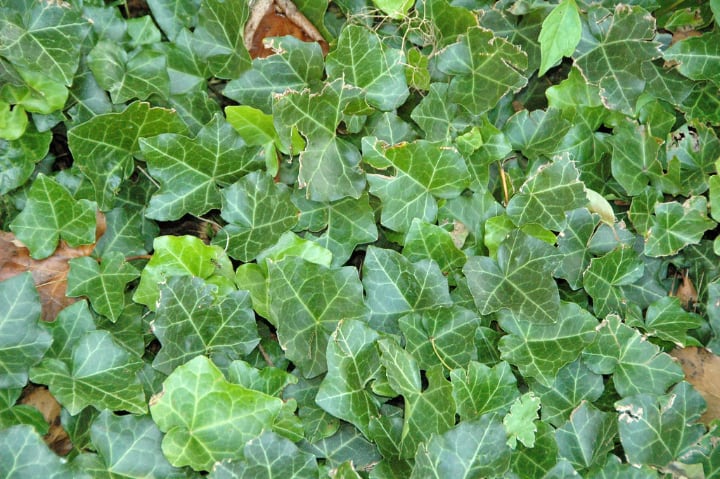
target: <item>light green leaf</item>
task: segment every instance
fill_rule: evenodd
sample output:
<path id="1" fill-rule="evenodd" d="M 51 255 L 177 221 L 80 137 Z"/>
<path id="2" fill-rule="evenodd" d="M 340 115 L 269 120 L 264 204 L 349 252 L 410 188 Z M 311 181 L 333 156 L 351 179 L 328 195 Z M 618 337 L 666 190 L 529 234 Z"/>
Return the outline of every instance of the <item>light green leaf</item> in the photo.
<path id="1" fill-rule="evenodd" d="M 598 87 L 587 82 L 583 77 L 581 72 L 577 67 L 573 67 L 570 71 L 566 79 L 555 85 L 551 86 L 545 90 L 549 108 L 556 108 L 564 111 L 573 110 L 583 107 L 601 107 L 602 103 Z"/>
<path id="2" fill-rule="evenodd" d="M 390 17 L 396 19 L 403 19 L 413 4 L 413 0 L 373 0 L 374 5 Z"/>
<path id="3" fill-rule="evenodd" d="M 244 262 L 252 261 L 260 252 L 276 243 L 280 237 L 297 223 L 298 211 L 292 203 L 288 188 L 283 183 L 275 183 L 271 177 L 263 172 L 259 171 L 248 174 L 232 185 L 222 191 L 223 205 L 221 215 L 229 224 L 223 227 L 213 240 L 213 244 L 227 248 L 229 256 Z"/>
<path id="4" fill-rule="evenodd" d="M 243 140 L 220 114 L 216 114 L 211 121 L 202 128 L 194 138 L 172 133 L 163 134 L 146 139 L 142 138 L 138 144 L 148 166 L 149 173 L 160 182 L 161 188 L 151 199 L 146 212 L 147 217 L 158 220 L 175 220 L 188 213 L 198 216 L 220 207 L 220 192 L 218 186 L 230 185 L 252 170 L 259 168 L 263 165 L 254 148 L 247 148 Z"/>
<path id="5" fill-rule="evenodd" d="M 669 296 L 654 302 L 648 307 L 644 321 L 645 323 L 645 328 L 649 334 L 667 341 L 671 341 L 680 346 L 684 347 L 696 344 L 696 340 L 688 335 L 688 331 L 701 327 L 703 323 L 702 317 L 697 314 L 688 312 L 683 309 L 678 298 Z"/>
<path id="6" fill-rule="evenodd" d="M 284 153 L 288 154 L 301 151 L 305 146 L 305 142 L 295 130 L 292 134 L 291 148 L 286 148 L 282 143 L 273 123 L 272 115 L 265 113 L 259 109 L 244 105 L 233 105 L 225 107 L 226 120 L 238 133 L 243 140 L 249 145 L 254 146 L 264 146 L 271 143 L 278 149 Z"/>
<path id="7" fill-rule="evenodd" d="M 440 143 L 433 143 L 421 140 L 402 144 L 385 149 L 381 158 L 366 156 L 365 160 L 376 168 L 385 169 L 392 167 L 394 171 L 387 174 L 372 174 L 367 176 L 370 187 L 370 192 L 382 200 L 381 224 L 396 231 L 404 232 L 409 229 L 415 217 L 431 223 L 435 221 L 438 208 L 436 198 L 451 198 L 459 196 L 468 185 L 468 173 L 465 162 L 456 149 Z"/>
<path id="8" fill-rule="evenodd" d="M 312 42 L 303 42 L 293 37 L 288 36 L 280 38 L 272 39 L 270 44 L 278 53 L 265 58 L 257 58 L 252 61 L 252 69 L 243 72 L 227 84 L 223 91 L 223 95 L 242 104 L 251 106 L 259 109 L 266 113 L 270 113 L 273 105 L 273 96 L 290 90 L 299 92 L 309 87 L 318 85 L 324 73 L 324 63 L 323 54 L 319 44 Z"/>
<path id="9" fill-rule="evenodd" d="M 460 41 L 449 46 L 440 53 L 438 59 L 438 67 L 442 72 L 452 76 L 448 91 L 450 100 L 467 109 L 471 114 L 478 115 L 494 107 L 501 98 L 511 92 L 517 92 L 527 84 L 527 78 L 520 73 L 527 68 L 527 55 L 519 48 L 505 40 L 495 36 L 492 32 L 478 27 L 468 29 L 466 34 L 461 37 Z"/>
<path id="10" fill-rule="evenodd" d="M 349 267 L 332 269 L 295 257 L 287 257 L 277 262 L 268 262 L 268 292 L 270 303 L 271 322 L 277 326 L 278 339 L 288 358 L 295 363 L 305 377 L 313 377 L 327 371 L 326 354 L 328 341 L 339 321 L 350 319 L 366 319 L 367 311 L 364 304 L 362 287 L 356 269 Z"/>
<path id="11" fill-rule="evenodd" d="M 307 188 L 306 197 L 316 201 L 332 201 L 348 196 L 359 197 L 365 185 L 365 178 L 359 166 L 360 155 L 356 148 L 346 140 L 337 136 L 336 128 L 343 119 L 345 109 L 360 98 L 360 89 L 349 87 L 340 79 L 327 84 L 319 94 L 308 91 L 287 93 L 280 97 L 273 106 L 273 115 L 278 133 L 288 142 L 292 128 L 296 127 L 307 140 L 307 147 L 300 155 L 300 170 L 298 178 L 298 187 Z"/>
<path id="12" fill-rule="evenodd" d="M 234 276 L 230 260 L 220 247 L 204 245 L 201 239 L 193 236 L 162 236 L 155 238 L 153 244 L 154 254 L 143 270 L 139 284 L 133 296 L 133 301 L 147 306 L 151 311 L 155 311 L 160 297 L 160 284 L 164 283 L 172 276 L 196 276 L 218 286 L 224 291 L 233 290 Z"/>
<path id="13" fill-rule="evenodd" d="M 35 167 L 35 164 L 44 158 L 48 151 L 52 136 L 51 131 L 39 132 L 32 128 L 26 131 L 17 139 L 11 140 L 0 139 L 0 195 L 4 195 L 25 183 L 30 177 Z M 21 108 L 14 109 L 24 114 Z M 11 118 L 10 123 L 15 122 Z"/>
<path id="14" fill-rule="evenodd" d="M 402 50 L 390 48 L 382 43 L 380 37 L 373 31 L 363 26 L 349 25 L 342 30 L 335 47 L 328 55 L 326 61 L 326 69 L 329 79 L 342 78 L 348 84 L 361 88 L 365 93 L 365 98 L 368 104 L 380 110 L 387 111 L 393 110 L 404 103 L 409 94 L 405 76 L 405 56 Z M 406 10 L 412 4 L 412 0 L 399 0 L 408 5 L 400 10 Z M 398 0 L 379 0 L 386 2 L 398 2 Z"/>
<path id="15" fill-rule="evenodd" d="M 321 384 L 315 399 L 316 403 L 326 411 L 336 417 L 352 423 L 366 436 L 371 437 L 370 421 L 379 415 L 380 399 L 369 390 L 369 385 L 380 376 L 380 364 L 379 355 L 375 342 L 381 336 L 364 322 L 350 319 L 341 322 L 330 338 L 327 349 L 327 360 L 328 372 Z"/>
<path id="16" fill-rule="evenodd" d="M 281 397 L 286 386 L 298 383 L 298 377 L 291 374 L 279 368 L 270 366 L 258 369 L 246 362 L 241 360 L 234 360 L 228 368 L 227 373 L 229 381 L 263 393 L 268 395 Z"/>
<path id="17" fill-rule="evenodd" d="M 663 54 L 664 59 L 675 64 L 678 71 L 688 78 L 695 80 L 710 80 L 720 87 L 720 81 L 717 77 L 720 73 L 720 35 L 716 32 L 711 32 L 696 36 L 690 36 L 671 45 Z"/>
<path id="18" fill-rule="evenodd" d="M 88 475 L 72 471 L 67 462 L 50 450 L 43 441 L 43 438 L 28 425 L 16 425 L 0 431 L 0 475 L 7 479 L 22 479 L 34 477 L 39 477 L 51 479 L 89 479 Z"/>
<path id="19" fill-rule="evenodd" d="M 682 204 L 675 201 L 655 204 L 655 216 L 646 237 L 645 254 L 654 257 L 671 255 L 676 253 L 687 245 L 699 243 L 705 232 L 715 227 L 717 223 L 707 217 L 707 199 L 703 196 L 696 196 L 688 199 Z"/>
<path id="20" fill-rule="evenodd" d="M 640 333 L 621 322 L 619 317 L 611 314 L 600 326 L 594 342 L 583 350 L 583 361 L 595 374 L 612 374 L 615 388 L 623 398 L 637 394 L 660 394 L 673 384 L 681 380 L 684 376 L 682 369 L 669 355 L 660 351 L 658 347 L 644 339 Z"/>
<path id="21" fill-rule="evenodd" d="M 552 383 L 548 388 L 539 384 L 533 386 L 533 390 L 539 393 L 542 406 L 542 419 L 556 427 L 560 427 L 565 421 L 569 420 L 572 411 L 576 409 L 583 401 L 594 402 L 601 396 L 604 390 L 603 379 L 601 375 L 593 373 L 583 362 L 577 360 L 559 369 Z"/>
<path id="22" fill-rule="evenodd" d="M 556 253 L 553 247 L 518 230 L 513 230 L 501 244 L 497 254 L 497 261 L 488 257 L 470 257 L 463 269 L 468 281 L 468 285 L 480 313 L 484 315 L 506 308 L 513 312 L 519 318 L 540 323 L 553 323 L 557 321 L 560 304 L 558 289 L 550 275 L 555 266 Z"/>
<path id="23" fill-rule="evenodd" d="M 23 106 L 19 105 L 12 106 L 6 102 L 0 100 L 0 141 L 9 141 L 21 139 L 28 128 L 28 117 Z"/>
<path id="24" fill-rule="evenodd" d="M 422 479 L 432 477 L 464 478 L 477 477 L 503 477 L 510 466 L 511 449 L 505 444 L 506 432 L 502 424 L 492 415 L 485 415 L 477 419 L 463 422 L 441 435 L 434 435 L 427 444 L 421 444 L 415 456 L 415 465 L 410 479 Z"/>
<path id="25" fill-rule="evenodd" d="M 170 40 L 174 40 L 181 30 L 192 27 L 196 24 L 198 11 L 201 2 L 198 0 L 182 0 L 178 1 L 172 0 L 148 0 L 148 4 L 154 20 Z"/>
<path id="26" fill-rule="evenodd" d="M 259 341 L 254 315 L 251 308 L 249 294 L 245 291 L 234 291 L 219 298 L 215 296 L 216 287 L 209 285 L 198 277 L 184 276 L 173 276 L 160 286 L 158 304 L 155 317 L 151 324 L 153 332 L 162 345 L 153 362 L 153 367 L 166 374 L 170 374 L 177 367 L 198 355 L 210 355 L 221 354 L 230 359 L 237 359 L 250 353 Z"/>
<path id="27" fill-rule="evenodd" d="M 47 385 L 53 395 L 72 415 L 76 415 L 85 407 L 92 406 L 99 410 L 108 409 L 115 411 L 125 411 L 136 414 L 142 414 L 147 412 L 144 393 L 137 374 L 143 364 L 141 360 L 116 344 L 109 332 L 105 331 L 91 330 L 80 336 L 74 344 L 69 358 L 65 359 L 46 356 L 41 363 L 30 370 L 30 377 L 33 382 Z"/>
<path id="28" fill-rule="evenodd" d="M 502 361 L 491 368 L 484 364 L 474 361 L 470 361 L 465 369 L 455 369 L 449 372 L 453 390 L 452 394 L 456 405 L 457 411 L 462 421 L 471 420 L 490 413 L 498 412 L 502 414 L 509 412 L 510 406 L 519 395 L 517 387 L 517 381 L 508 363 Z"/>
<path id="29" fill-rule="evenodd" d="M 86 200 L 75 201 L 67 190 L 50 177 L 40 174 L 33 183 L 28 193 L 28 197 L 24 210 L 11 222 L 10 227 L 15 234 L 28 248 L 32 257 L 36 259 L 41 259 L 50 256 L 56 249 L 59 239 L 63 239 L 71 246 L 77 246 L 85 244 L 92 244 L 95 240 L 95 207 L 93 203 Z"/>
<path id="30" fill-rule="evenodd" d="M 28 369 L 40 360 L 51 345 L 52 339 L 48 331 L 40 323 L 41 306 L 39 296 L 35 288 L 32 276 L 29 272 L 20 274 L 0 282 L 0 388 L 19 388 L 24 387 L 28 379 Z"/>
<path id="31" fill-rule="evenodd" d="M 477 25 L 478 21 L 475 15 L 467 8 L 452 5 L 448 0 L 420 0 L 415 3 L 415 9 L 419 18 L 430 21 L 431 25 L 426 29 L 430 30 L 430 38 L 437 42 L 437 46 L 445 46 L 456 41 L 458 36 L 464 34 L 468 29 Z M 426 38 L 421 40 L 429 41 Z"/>
<path id="32" fill-rule="evenodd" d="M 537 429 L 535 422 L 538 418 L 538 411 L 540 407 L 540 398 L 536 397 L 532 392 L 528 392 L 515 400 L 510 409 L 510 412 L 504 417 L 503 421 L 508 437 L 506 443 L 510 448 L 515 449 L 518 441 L 530 449 L 534 446 Z"/>
<path id="33" fill-rule="evenodd" d="M 224 461 L 216 463 L 209 477 L 211 479 L 316 479 L 318 475 L 318 468 L 314 455 L 301 451 L 290 441 L 270 431 L 266 431 L 257 438 L 247 442 L 244 447 L 241 460 Z"/>
<path id="34" fill-rule="evenodd" d="M 119 252 L 111 252 L 102 259 L 100 264 L 93 258 L 88 257 L 74 258 L 69 261 L 70 269 L 68 276 L 67 295 L 71 297 L 87 296 L 95 311 L 107 317 L 115 323 L 125 308 L 126 302 L 125 288 L 127 284 L 140 276 L 140 272 L 132 265 L 126 262 L 123 254 Z"/>
<path id="35" fill-rule="evenodd" d="M 250 58 L 244 43 L 243 35 L 245 23 L 249 14 L 249 4 L 243 0 L 206 0 L 201 2 L 200 9 L 198 13 L 198 23 L 193 33 L 193 50 L 209 64 L 212 74 L 217 77 L 227 79 L 237 78 L 242 72 L 250 68 Z"/>
<path id="36" fill-rule="evenodd" d="M 514 149 L 519 150 L 528 158 L 535 158 L 541 156 L 551 157 L 557 153 L 562 139 L 571 127 L 571 123 L 564 119 L 560 110 L 553 108 L 545 110 L 535 110 L 531 112 L 527 110 L 522 110 L 511 117 L 502 129 Z"/>
<path id="37" fill-rule="evenodd" d="M 602 256 L 591 259 L 590 265 L 583 274 L 583 284 L 586 291 L 593 299 L 593 306 L 594 314 L 598 317 L 603 317 L 611 313 L 624 312 L 627 307 L 627 290 L 622 286 L 628 286 L 640 279 L 643 275 L 644 265 L 640 257 L 632 248 L 621 246 Z"/>
<path id="38" fill-rule="evenodd" d="M 103 211 L 111 209 L 123 181 L 131 175 L 134 169 L 133 156 L 140 154 L 139 138 L 154 136 L 163 133 L 183 133 L 186 128 L 176 113 L 168 109 L 152 107 L 148 103 L 134 102 L 120 113 L 109 113 L 95 116 L 90 120 L 73 128 L 68 131 L 68 144 L 76 164 L 81 171 L 92 183 L 96 192 L 96 200 Z"/>
<path id="39" fill-rule="evenodd" d="M 578 7 L 574 0 L 562 0 L 544 20 L 539 37 L 539 41 L 541 48 L 541 60 L 539 76 L 543 76 L 549 69 L 559 64 L 564 56 L 568 57 L 572 55 L 581 38 L 582 28 Z"/>
<path id="40" fill-rule="evenodd" d="M 629 462 L 636 464 L 646 464 L 663 468 L 672 461 L 678 459 L 683 452 L 701 437 L 705 429 L 702 424 L 695 424 L 706 407 L 704 399 L 691 385 L 683 381 L 669 391 L 667 395 L 657 396 L 642 394 L 626 398 L 614 404 L 619 414 L 618 423 L 620 439 Z"/>
<path id="41" fill-rule="evenodd" d="M 603 464 L 607 455 L 614 447 L 614 440 L 617 433 L 617 427 L 614 416 L 608 413 L 600 411 L 586 401 L 582 401 L 581 405 L 572 412 L 569 420 L 555 431 L 556 438 L 560 456 L 566 459 L 578 470 L 589 469 L 594 466 Z"/>
<path id="42" fill-rule="evenodd" d="M 428 261 L 422 261 L 414 264 L 395 251 L 370 246 L 367 250 L 362 271 L 362 276 L 367 305 L 371 312 L 370 325 L 380 331 L 395 333 L 399 332 L 397 321 L 403 315 L 412 312 L 419 312 L 445 306 L 449 306 L 453 303 L 449 295 L 447 281 L 435 263 Z"/>
<path id="43" fill-rule="evenodd" d="M 531 223 L 535 223 L 554 231 L 559 231 L 563 229 L 566 223 L 565 212 L 585 206 L 588 202 L 584 185 L 579 179 L 579 174 L 573 161 L 566 155 L 555 158 L 553 162 L 542 166 L 531 176 L 527 179 L 518 192 L 511 199 L 507 205 L 506 210 L 507 215 L 516 225 L 521 226 Z"/>
<path id="44" fill-rule="evenodd" d="M 454 239 L 449 232 L 439 226 L 433 225 L 414 218 L 405 239 L 405 243 L 402 254 L 414 263 L 423 260 L 430 259 L 437 263 L 444 274 L 461 268 L 466 260 L 466 256 L 454 243 Z"/>
<path id="45" fill-rule="evenodd" d="M 237 456 L 238 447 L 259 436 L 264 428 L 269 428 L 282 406 L 281 400 L 227 381 L 217 367 L 206 356 L 199 356 L 174 370 L 163 383 L 163 391 L 150 400 L 150 412 L 159 429 L 165 433 L 162 442 L 162 449 L 171 464 L 177 467 L 189 466 L 196 470 L 210 470 L 215 462 Z"/>

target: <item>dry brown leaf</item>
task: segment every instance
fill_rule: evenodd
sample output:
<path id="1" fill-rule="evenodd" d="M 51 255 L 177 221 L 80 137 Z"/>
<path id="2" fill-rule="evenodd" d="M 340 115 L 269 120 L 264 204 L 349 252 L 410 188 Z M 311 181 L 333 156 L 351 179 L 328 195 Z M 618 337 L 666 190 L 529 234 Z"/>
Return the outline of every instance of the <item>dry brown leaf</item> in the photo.
<path id="1" fill-rule="evenodd" d="M 720 357 L 705 348 L 691 347 L 674 349 L 670 354 L 674 357 L 678 359 L 686 375 L 686 379 L 703 397 L 707 404 L 707 410 L 700 419 L 707 426 L 712 420 L 720 418 Z"/>
<path id="2" fill-rule="evenodd" d="M 318 42 L 323 50 L 323 54 L 327 54 L 329 46 L 317 29 L 297 8 L 290 0 L 257 0 L 252 4 L 250 16 L 246 24 L 244 33 L 245 45 L 250 54 L 251 58 L 264 58 L 274 53 L 271 49 L 266 47 L 264 43 L 265 38 L 289 35 L 306 42 Z"/>
<path id="3" fill-rule="evenodd" d="M 69 271 L 69 259 L 90 255 L 96 245 L 85 245 L 75 248 L 69 247 L 64 241 L 60 241 L 57 250 L 50 256 L 42 260 L 36 260 L 30 257 L 29 251 L 12 233 L 0 231 L 0 282 L 23 272 L 30 271 L 40 296 L 42 305 L 42 320 L 47 321 L 53 321 L 61 310 L 79 299 L 65 296 L 67 284 L 67 275 Z M 104 234 L 106 226 L 104 215 L 98 211 L 97 216 L 96 240 Z"/>
<path id="4" fill-rule="evenodd" d="M 698 299 L 698 293 L 691 279 L 689 278 L 687 269 L 681 274 L 681 282 L 675 290 L 670 292 L 670 296 L 674 296 L 678 298 L 685 309 L 690 311 L 694 310 Z"/>
<path id="5" fill-rule="evenodd" d="M 68 454 L 72 448 L 72 443 L 67 433 L 63 428 L 61 424 L 61 406 L 45 386 L 40 386 L 29 384 L 24 390 L 19 402 L 21 404 L 33 407 L 41 412 L 49 426 L 48 432 L 44 437 L 45 444 L 58 454 L 63 456 Z"/>

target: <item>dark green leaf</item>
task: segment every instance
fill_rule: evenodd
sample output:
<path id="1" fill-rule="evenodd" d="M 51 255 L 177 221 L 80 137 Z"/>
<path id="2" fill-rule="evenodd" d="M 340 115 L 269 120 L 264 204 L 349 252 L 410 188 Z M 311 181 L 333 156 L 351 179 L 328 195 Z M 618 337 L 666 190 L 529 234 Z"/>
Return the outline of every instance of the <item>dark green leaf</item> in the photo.
<path id="1" fill-rule="evenodd" d="M 49 131 L 39 132 L 33 129 L 26 131 L 19 139 L 11 141 L 0 139 L 0 195 L 4 195 L 25 183 L 29 178 L 35 168 L 35 164 L 44 158 L 48 151 L 52 135 Z"/>
<path id="2" fill-rule="evenodd" d="M 470 361 L 466 369 L 456 369 L 451 371 L 450 375 L 453 391 L 453 396 L 460 418 L 464 421 L 472 419 L 491 413 L 498 412 L 503 414 L 509 411 L 510 406 L 519 395 L 516 383 L 516 379 L 512 372 L 508 363 L 502 361 L 491 368 L 479 362 Z"/>
<path id="3" fill-rule="evenodd" d="M 718 224 L 707 217 L 707 202 L 703 196 L 689 198 L 683 205 L 677 202 L 655 203 L 655 216 L 646 237 L 645 254 L 649 256 L 666 256 L 674 254 L 684 247 L 690 244 L 698 244 L 705 232 L 715 227 Z"/>
<path id="4" fill-rule="evenodd" d="M 560 369 L 550 386 L 534 385 L 534 389 L 540 393 L 542 408 L 542 420 L 559 427 L 570 418 L 571 412 L 585 400 L 592 402 L 596 401 L 604 391 L 603 379 L 601 375 L 593 373 L 583 362 L 577 360 Z"/>
<path id="5" fill-rule="evenodd" d="M 607 455 L 614 447 L 614 440 L 617 433 L 617 426 L 614 418 L 611 414 L 600 411 L 584 400 L 572 413 L 569 420 L 555 431 L 560 456 L 566 459 L 578 470 L 584 470 L 603 463 Z"/>
<path id="6" fill-rule="evenodd" d="M 695 344 L 695 340 L 688 336 L 688 331 L 698 328 L 703 324 L 703 320 L 699 315 L 685 311 L 682 307 L 678 298 L 674 297 L 665 297 L 651 304 L 647 310 L 645 320 L 645 327 L 648 333 L 661 339 L 673 342 L 683 347 Z"/>
<path id="7" fill-rule="evenodd" d="M 596 316 L 603 317 L 611 313 L 623 312 L 627 307 L 626 290 L 622 287 L 634 283 L 643 276 L 644 266 L 638 254 L 632 248 L 621 246 L 602 256 L 592 259 L 589 266 L 583 274 L 583 284 L 587 292 L 593 299 L 593 309 Z"/>
<path id="8" fill-rule="evenodd" d="M 466 259 L 465 254 L 459 250 L 451 233 L 441 227 L 423 222 L 414 218 L 405 239 L 405 244 L 402 254 L 414 263 L 424 260 L 432 260 L 436 262 L 445 275 L 451 271 L 459 269 L 464 265 Z"/>
<path id="9" fill-rule="evenodd" d="M 676 69 L 685 76 L 694 80 L 709 80 L 720 86 L 720 80 L 718 80 L 718 74 L 720 74 L 720 36 L 716 31 L 698 36 L 692 36 L 684 39 L 672 45 L 664 52 L 663 56 L 666 61 L 672 62 L 677 64 Z"/>
<path id="10" fill-rule="evenodd" d="M 564 119 L 560 110 L 553 108 L 546 110 L 535 110 L 531 112 L 523 110 L 512 116 L 508 121 L 503 129 L 513 148 L 520 151 L 528 158 L 543 156 L 549 157 L 557 153 L 561 141 L 572 125 Z"/>

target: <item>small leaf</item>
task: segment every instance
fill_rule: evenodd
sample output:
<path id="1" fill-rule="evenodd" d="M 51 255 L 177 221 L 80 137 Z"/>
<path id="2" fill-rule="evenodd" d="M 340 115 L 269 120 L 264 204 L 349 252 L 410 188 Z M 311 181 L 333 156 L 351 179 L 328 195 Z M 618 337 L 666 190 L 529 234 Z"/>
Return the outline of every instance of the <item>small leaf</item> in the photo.
<path id="1" fill-rule="evenodd" d="M 688 335 L 688 331 L 701 327 L 703 323 L 702 317 L 696 314 L 685 311 L 681 306 L 679 298 L 668 296 L 652 303 L 647 310 L 645 320 L 645 327 L 648 333 L 664 340 L 671 341 L 681 346 L 686 346 L 694 344 L 696 340 L 692 338 Z"/>
<path id="2" fill-rule="evenodd" d="M 373 0 L 374 5 L 390 17 L 396 19 L 402 19 L 406 15 L 413 4 L 412 0 Z"/>
<path id="3" fill-rule="evenodd" d="M 43 159 L 47 153 L 53 136 L 50 131 L 39 132 L 32 128 L 24 132 L 19 138 L 12 141 L 5 139 L 0 139 L 0 195 L 4 195 L 23 184 L 30 178 L 36 163 Z M 11 124 L 16 121 L 10 118 L 7 123 Z M 23 113 L 21 108 L 14 109 Z"/>
<path id="4" fill-rule="evenodd" d="M 587 293 L 593 298 L 593 309 L 596 316 L 603 317 L 610 313 L 624 312 L 627 307 L 627 290 L 622 286 L 628 286 L 640 279 L 643 275 L 644 265 L 638 254 L 631 248 L 621 246 L 600 257 L 593 258 L 583 274 L 583 284 Z"/>
<path id="5" fill-rule="evenodd" d="M 558 428 L 570 418 L 572 412 L 585 400 L 593 402 L 600 398 L 604 390 L 603 379 L 601 375 L 593 373 L 581 360 L 577 360 L 560 369 L 554 379 L 551 385 L 547 387 L 538 384 L 534 389 L 539 392 L 542 406 L 542 419 Z"/>
<path id="6" fill-rule="evenodd" d="M 531 158 L 542 156 L 550 157 L 559 153 L 560 143 L 565 135 L 571 129 L 571 124 L 562 117 L 562 113 L 559 109 L 550 108 L 546 110 L 535 110 L 531 112 L 527 110 L 522 110 L 511 117 L 503 128 L 503 132 L 507 137 L 513 148 L 521 151 L 526 157 Z"/>
<path id="7" fill-rule="evenodd" d="M 544 20 L 539 38 L 541 49 L 541 63 L 538 75 L 542 76 L 551 68 L 558 64 L 564 56 L 571 56 L 580 40 L 582 31 L 578 7 L 574 0 L 562 0 Z"/>
<path id="8" fill-rule="evenodd" d="M 512 405 L 508 414 L 504 417 L 503 422 L 508 435 L 506 443 L 511 449 L 515 449 L 518 440 L 527 447 L 532 448 L 535 442 L 535 433 L 537 429 L 535 422 L 538 418 L 538 411 L 540 407 L 540 399 L 530 392 L 516 399 Z"/>

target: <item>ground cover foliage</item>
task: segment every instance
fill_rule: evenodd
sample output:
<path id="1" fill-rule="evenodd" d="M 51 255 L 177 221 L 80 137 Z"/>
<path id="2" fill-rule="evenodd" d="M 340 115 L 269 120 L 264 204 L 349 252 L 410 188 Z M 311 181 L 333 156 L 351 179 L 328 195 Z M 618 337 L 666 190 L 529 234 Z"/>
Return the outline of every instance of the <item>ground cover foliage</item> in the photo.
<path id="1" fill-rule="evenodd" d="M 330 49 L 289 36 L 267 39 L 272 56 L 251 59 L 242 36 L 251 11 L 245 0 L 148 0 L 146 5 L 82 1 L 8 0 L 0 3 L 0 246 L 0 470 L 3 477 L 421 478 L 720 477 L 715 376 L 687 373 L 669 353 L 720 348 L 720 180 L 716 172 L 720 158 L 720 2 L 471 0 L 302 0 L 295 3 L 324 38 Z M 29 399 L 37 390 L 57 406 L 54 414 Z M 65 432 L 62 451 L 49 439 L 51 427 Z"/>

